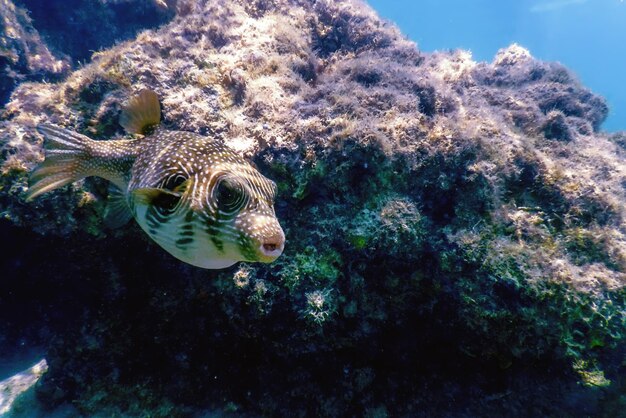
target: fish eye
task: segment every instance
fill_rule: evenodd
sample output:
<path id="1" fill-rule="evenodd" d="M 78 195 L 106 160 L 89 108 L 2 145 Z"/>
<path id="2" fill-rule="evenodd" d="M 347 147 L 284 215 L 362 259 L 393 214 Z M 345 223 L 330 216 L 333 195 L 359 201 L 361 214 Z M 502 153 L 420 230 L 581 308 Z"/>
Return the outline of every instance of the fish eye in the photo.
<path id="1" fill-rule="evenodd" d="M 242 183 L 232 178 L 226 177 L 219 181 L 214 190 L 214 197 L 220 211 L 226 214 L 232 214 L 240 210 L 248 201 L 248 195 Z"/>

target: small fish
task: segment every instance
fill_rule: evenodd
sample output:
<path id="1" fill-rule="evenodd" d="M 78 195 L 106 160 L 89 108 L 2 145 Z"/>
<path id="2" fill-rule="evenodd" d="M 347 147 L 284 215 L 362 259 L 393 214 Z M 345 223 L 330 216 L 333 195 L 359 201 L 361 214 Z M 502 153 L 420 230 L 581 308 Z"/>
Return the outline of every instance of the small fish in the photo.
<path id="1" fill-rule="evenodd" d="M 104 222 L 113 227 L 120 227 L 134 217 L 144 231 L 163 248 L 175 257 L 194 266 L 210 269 L 226 268 L 239 261 L 271 262 L 281 255 L 286 238 L 273 210 L 277 186 L 221 141 L 189 132 L 164 130 L 158 127 L 162 115 L 157 94 L 150 90 L 144 90 L 130 100 L 120 117 L 120 123 L 128 132 L 147 135 L 131 140 L 96 141 L 77 133 L 50 125 L 41 125 L 36 128 L 44 136 L 45 160 L 31 175 L 31 185 L 27 193 L 27 201 L 44 193 L 89 176 L 99 176 L 112 182 Z"/>

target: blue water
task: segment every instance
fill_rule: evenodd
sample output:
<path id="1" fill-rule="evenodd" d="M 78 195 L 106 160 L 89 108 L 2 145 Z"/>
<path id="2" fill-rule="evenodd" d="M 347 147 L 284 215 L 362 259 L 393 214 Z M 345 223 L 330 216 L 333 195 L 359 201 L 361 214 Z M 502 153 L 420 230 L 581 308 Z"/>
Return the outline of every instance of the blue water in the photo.
<path id="1" fill-rule="evenodd" d="M 471 50 L 474 59 L 481 61 L 491 61 L 498 49 L 515 42 L 527 48 L 536 58 L 552 61 L 559 61 L 575 73 L 584 85 L 607 99 L 610 109 L 609 116 L 602 128 L 607 131 L 626 130 L 626 2 L 622 0 L 383 0 L 369 0 L 370 5 L 382 16 L 396 23 L 409 38 L 417 42 L 421 50 L 428 51 L 461 48 Z"/>

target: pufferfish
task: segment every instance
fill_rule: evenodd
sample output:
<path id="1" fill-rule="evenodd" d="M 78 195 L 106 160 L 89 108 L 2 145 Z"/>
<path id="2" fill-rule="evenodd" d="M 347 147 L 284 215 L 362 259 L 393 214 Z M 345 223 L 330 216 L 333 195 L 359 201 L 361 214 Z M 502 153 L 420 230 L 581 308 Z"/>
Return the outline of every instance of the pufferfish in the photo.
<path id="1" fill-rule="evenodd" d="M 119 123 L 130 133 L 147 135 L 131 139 L 97 141 L 75 132 L 51 125 L 41 125 L 36 128 L 44 137 L 45 160 L 30 176 L 31 185 L 27 192 L 27 201 L 44 193 L 89 176 L 98 176 L 111 182 L 108 205 L 105 211 L 105 222 L 112 227 L 124 226 L 133 216 L 144 231 L 160 246 L 175 257 L 194 266 L 210 269 L 226 268 L 239 261 L 271 262 L 280 256 L 284 248 L 285 236 L 274 212 L 276 185 L 221 141 L 189 132 L 167 130 L 157 127 L 162 116 L 158 96 L 152 90 L 144 90 L 131 99 L 120 115 Z"/>

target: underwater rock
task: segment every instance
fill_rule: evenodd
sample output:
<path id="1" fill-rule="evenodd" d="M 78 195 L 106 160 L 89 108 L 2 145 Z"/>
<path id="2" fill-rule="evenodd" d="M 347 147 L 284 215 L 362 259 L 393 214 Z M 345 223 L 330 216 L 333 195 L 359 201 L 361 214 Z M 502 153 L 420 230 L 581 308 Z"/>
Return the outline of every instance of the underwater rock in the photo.
<path id="1" fill-rule="evenodd" d="M 172 19 L 176 10 L 174 2 L 166 2 L 162 0 L 66 0 L 62 1 L 18 0 L 28 11 L 35 27 L 46 40 L 49 47 L 71 58 L 73 63 L 81 63 L 88 62 L 94 52 L 110 47 L 116 43 L 135 37 L 139 31 L 148 28 L 154 28 Z"/>
<path id="2" fill-rule="evenodd" d="M 25 237 L 5 262 L 12 277 L 1 294 L 21 295 L 11 306 L 42 313 L 15 320 L 15 310 L 0 310 L 7 348 L 23 334 L 47 348 L 49 370 L 38 386 L 39 399 L 49 407 L 69 401 L 86 415 L 104 411 L 129 415 L 150 409 L 155 416 L 189 416 L 201 409 L 253 416 L 436 416 L 448 411 L 450 416 L 615 415 L 624 392 L 623 365 L 626 294 L 626 175 L 623 134 L 604 134 L 600 129 L 608 110 L 605 101 L 585 88 L 560 64 L 541 62 L 517 44 L 501 50 L 492 63 L 476 63 L 467 51 L 424 53 L 365 5 L 355 1 L 243 0 L 177 1 L 177 16 L 167 25 L 95 54 L 92 61 L 58 83 L 24 83 L 16 88 L 0 122 L 0 210 L 8 237 Z M 91 178 L 25 203 L 28 173 L 43 158 L 37 123 L 61 125 L 103 141 L 123 135 L 117 116 L 125 100 L 145 87 L 161 96 L 165 127 L 191 131 L 218 138 L 252 161 L 279 186 L 275 209 L 287 236 L 284 255 L 271 265 L 242 264 L 222 271 L 203 271 L 178 262 L 149 241 L 135 224 L 112 231 L 101 222 L 107 195 L 106 182 Z M 47 289 L 33 299 L 26 287 Z M 46 333 L 35 332 L 42 321 Z"/>
<path id="3" fill-rule="evenodd" d="M 17 6 L 9 0 L 1 0 L 0 5 L 0 106 L 6 102 L 15 85 L 25 80 L 39 80 L 46 78 L 53 80 L 58 79 L 66 73 L 70 67 L 66 57 L 56 58 L 44 43 L 36 29 L 32 25 L 32 20 L 26 10 Z"/>

